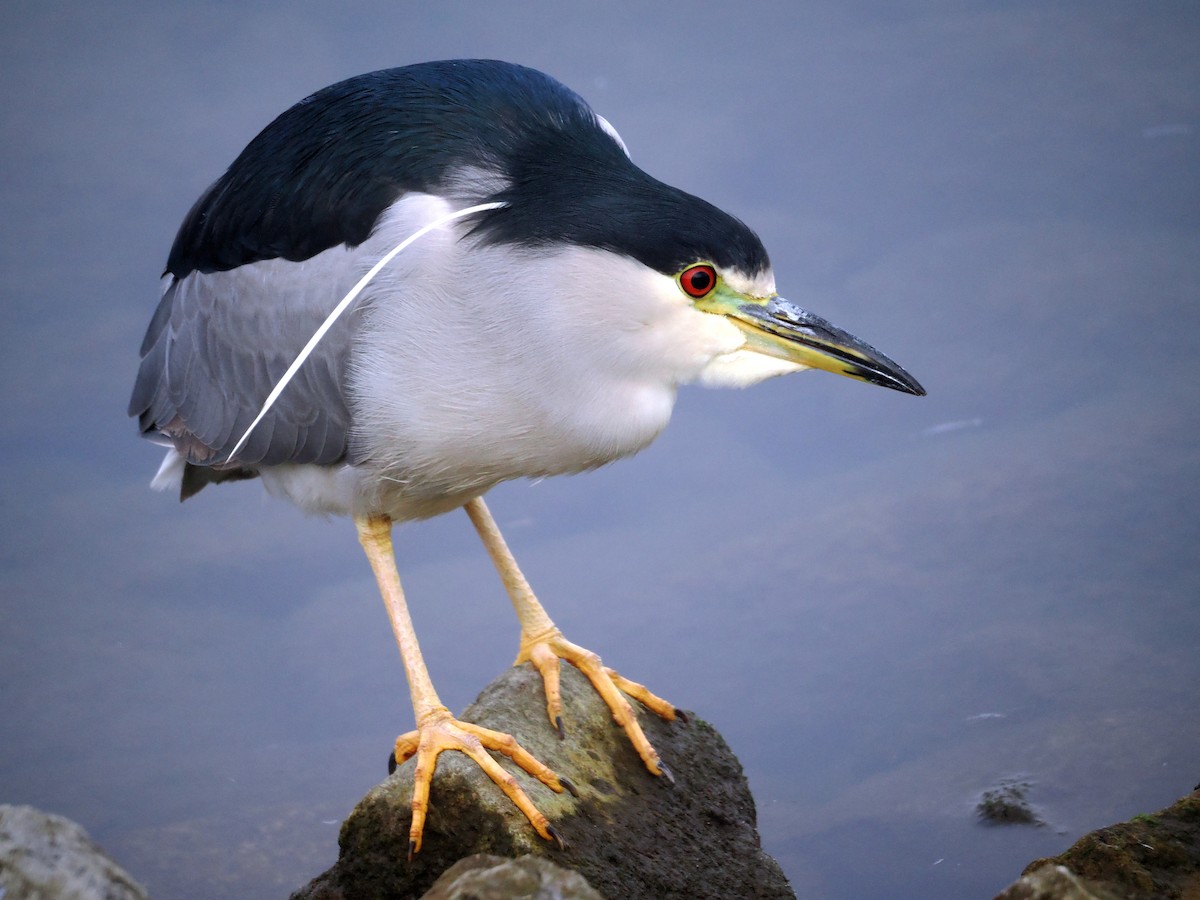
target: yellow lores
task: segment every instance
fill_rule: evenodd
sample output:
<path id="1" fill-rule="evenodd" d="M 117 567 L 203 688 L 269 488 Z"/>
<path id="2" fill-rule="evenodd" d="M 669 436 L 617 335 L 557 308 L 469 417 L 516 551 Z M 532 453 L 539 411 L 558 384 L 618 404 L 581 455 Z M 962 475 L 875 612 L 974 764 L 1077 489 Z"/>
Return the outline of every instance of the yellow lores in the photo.
<path id="1" fill-rule="evenodd" d="M 824 319 L 795 305 L 773 293 L 766 296 L 754 296 L 733 289 L 711 263 L 698 263 L 683 270 L 678 277 L 681 289 L 694 299 L 694 306 L 701 311 L 726 317 L 746 334 L 745 349 L 792 363 L 799 367 L 820 369 L 908 393 L 923 395 L 925 390 L 898 365 L 874 348 Z"/>

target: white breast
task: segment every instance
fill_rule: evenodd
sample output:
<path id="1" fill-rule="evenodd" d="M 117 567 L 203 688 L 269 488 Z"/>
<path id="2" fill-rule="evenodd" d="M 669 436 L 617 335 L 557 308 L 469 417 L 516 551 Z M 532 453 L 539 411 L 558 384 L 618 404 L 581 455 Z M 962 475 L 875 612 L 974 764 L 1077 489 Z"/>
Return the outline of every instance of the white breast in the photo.
<path id="1" fill-rule="evenodd" d="M 358 463 L 368 483 L 367 501 L 395 513 L 405 506 L 437 507 L 473 496 L 503 480 L 581 471 L 636 452 L 653 440 L 668 422 L 678 385 L 695 379 L 714 357 L 742 345 L 739 331 L 721 319 L 695 311 L 671 279 L 617 254 L 584 248 L 538 249 L 480 245 L 449 230 L 429 235 L 375 280 L 350 376 Z M 402 203 L 383 227 L 407 229 Z"/>

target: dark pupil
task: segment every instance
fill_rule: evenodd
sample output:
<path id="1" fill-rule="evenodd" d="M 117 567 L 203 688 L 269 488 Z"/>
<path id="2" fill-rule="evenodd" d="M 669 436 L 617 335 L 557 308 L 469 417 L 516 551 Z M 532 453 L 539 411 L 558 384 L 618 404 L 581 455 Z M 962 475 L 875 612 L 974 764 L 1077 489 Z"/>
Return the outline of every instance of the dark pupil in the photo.
<path id="1" fill-rule="evenodd" d="M 690 277 L 690 283 L 693 290 L 698 291 L 706 291 L 709 287 L 711 283 L 711 277 L 707 270 L 700 269 L 693 272 Z"/>

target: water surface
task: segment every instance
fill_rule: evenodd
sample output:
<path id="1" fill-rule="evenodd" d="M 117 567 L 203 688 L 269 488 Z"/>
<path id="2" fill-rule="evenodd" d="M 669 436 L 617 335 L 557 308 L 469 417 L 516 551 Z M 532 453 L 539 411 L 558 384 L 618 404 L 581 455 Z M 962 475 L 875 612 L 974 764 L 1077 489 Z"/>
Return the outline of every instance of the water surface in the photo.
<path id="1" fill-rule="evenodd" d="M 684 391 L 667 434 L 642 455 L 591 475 L 497 488 L 489 502 L 548 609 L 572 638 L 720 728 L 743 762 L 758 800 L 762 839 L 804 897 L 990 896 L 1035 856 L 1060 852 L 1084 831 L 1166 805 L 1200 780 L 1200 555 L 1196 334 L 1200 334 L 1200 17 L 1192 4 L 857 2 L 711 4 L 321 4 L 193 2 L 187 6 L 8 2 L 0 12 L 3 167 L 0 177 L 0 443 L 4 456 L 0 558 L 0 801 L 29 803 L 76 818 L 160 898 L 281 897 L 334 861 L 338 822 L 381 775 L 390 741 L 412 723 L 406 685 L 371 577 L 348 522 L 307 519 L 248 484 L 208 490 L 183 507 L 145 487 L 159 460 L 123 413 L 173 229 L 197 195 L 272 116 L 317 87 L 362 71 L 431 58 L 490 55 L 543 68 L 577 89 L 616 125 L 643 167 L 736 213 L 763 234 L 783 292 L 886 350 L 929 388 L 920 401 L 816 372 L 737 392 Z M 459 709 L 513 659 L 517 623 L 464 515 L 400 528 L 397 547 L 419 634 L 443 700 Z M 973 819 L 978 792 L 1011 777 L 1028 780 L 1048 827 L 987 829 Z"/>

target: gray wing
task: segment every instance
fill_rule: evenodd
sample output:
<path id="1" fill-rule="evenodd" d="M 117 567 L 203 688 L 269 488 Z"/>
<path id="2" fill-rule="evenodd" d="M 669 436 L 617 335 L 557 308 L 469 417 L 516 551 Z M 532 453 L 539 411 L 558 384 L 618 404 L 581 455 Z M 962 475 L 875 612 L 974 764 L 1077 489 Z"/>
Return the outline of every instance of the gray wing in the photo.
<path id="1" fill-rule="evenodd" d="M 180 280 L 167 276 L 168 285 L 147 332 L 129 411 L 138 417 L 143 434 L 165 436 L 189 463 L 252 474 L 260 467 L 290 462 L 329 465 L 345 458 L 351 419 L 345 386 L 358 315 L 354 307 L 347 310 L 322 339 L 232 461 L 228 457 L 288 367 L 360 275 L 358 251 L 338 245 L 298 263 L 279 258 L 254 262 L 224 272 L 192 272 Z"/>

